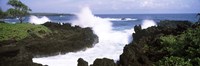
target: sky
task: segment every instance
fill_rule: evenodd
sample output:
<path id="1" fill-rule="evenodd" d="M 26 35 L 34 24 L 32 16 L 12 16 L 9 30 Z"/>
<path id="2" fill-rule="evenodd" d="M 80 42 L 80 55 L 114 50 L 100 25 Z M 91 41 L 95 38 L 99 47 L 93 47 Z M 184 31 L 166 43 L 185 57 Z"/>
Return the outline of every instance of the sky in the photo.
<path id="1" fill-rule="evenodd" d="M 80 9 L 86 6 L 91 8 L 89 9 L 91 9 L 93 13 L 98 14 L 143 14 L 162 13 L 196 13 L 200 12 L 200 0 L 19 0 L 21 1 L 32 9 L 32 13 L 70 13 L 74 13 L 79 12 Z M 6 4 L 8 0 L 0 0 L 0 6 L 4 11 L 11 7 Z"/>

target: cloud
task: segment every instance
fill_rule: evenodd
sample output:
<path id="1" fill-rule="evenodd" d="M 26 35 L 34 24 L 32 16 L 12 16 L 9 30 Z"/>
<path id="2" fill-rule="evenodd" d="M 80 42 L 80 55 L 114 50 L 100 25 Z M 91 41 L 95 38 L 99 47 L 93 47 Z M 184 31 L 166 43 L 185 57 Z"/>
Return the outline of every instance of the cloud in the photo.
<path id="1" fill-rule="evenodd" d="M 199 9 L 200 4 L 200 0 L 55 0 L 20 0 L 29 6 L 31 9 L 32 7 L 33 12 L 53 12 L 70 13 L 75 13 L 79 11 L 79 9 L 85 6 L 89 6 L 95 14 L 96 13 L 177 13 L 194 12 L 200 12 L 200 7 Z"/>

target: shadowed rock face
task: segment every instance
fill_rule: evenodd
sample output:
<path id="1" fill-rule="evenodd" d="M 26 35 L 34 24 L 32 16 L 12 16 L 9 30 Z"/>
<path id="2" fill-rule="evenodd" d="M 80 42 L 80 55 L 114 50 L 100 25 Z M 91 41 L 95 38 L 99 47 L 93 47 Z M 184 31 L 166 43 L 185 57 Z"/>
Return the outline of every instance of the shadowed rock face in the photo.
<path id="1" fill-rule="evenodd" d="M 150 61 L 147 57 L 148 56 L 143 55 L 143 52 L 139 49 L 142 49 L 142 47 L 140 47 L 135 44 L 133 46 L 127 45 L 125 47 L 122 55 L 120 55 L 120 62 L 119 62 L 121 66 L 146 66 L 150 65 L 151 62 Z"/>
<path id="2" fill-rule="evenodd" d="M 93 64 L 89 66 L 117 66 L 117 64 L 113 61 L 115 60 L 104 58 L 102 59 L 96 59 L 93 63 Z M 78 60 L 78 66 L 88 66 L 88 62 L 83 60 L 84 59 L 80 58 Z"/>
<path id="3" fill-rule="evenodd" d="M 42 25 L 46 26 L 53 32 L 48 35 L 44 37 L 39 37 L 35 35 L 32 35 L 22 40 L 18 41 L 12 41 L 14 40 L 9 41 L 9 40 L 0 42 L 0 66 L 41 66 L 40 64 L 36 64 L 32 62 L 32 58 L 35 57 L 39 57 L 56 55 L 62 53 L 72 52 L 80 50 L 82 50 L 88 47 L 92 47 L 94 44 L 98 42 L 98 38 L 93 32 L 90 28 L 81 28 L 77 26 L 73 27 L 69 24 L 65 24 L 61 25 L 57 23 L 51 23 L 49 22 Z M 44 31 L 39 31 L 40 34 L 44 33 Z"/>
<path id="4" fill-rule="evenodd" d="M 115 62 L 113 61 L 115 60 L 104 58 L 102 59 L 96 59 L 93 64 L 93 65 L 90 66 L 117 66 Z"/>
<path id="5" fill-rule="evenodd" d="M 37 64 L 32 62 L 32 58 L 34 57 L 23 48 L 15 47 L 6 47 L 10 49 L 2 49 L 1 47 L 0 56 L 0 66 L 43 66 L 41 64 Z"/>
<path id="6" fill-rule="evenodd" d="M 79 58 L 78 61 L 78 65 L 76 66 L 88 66 L 88 62 L 87 62 L 81 58 Z"/>

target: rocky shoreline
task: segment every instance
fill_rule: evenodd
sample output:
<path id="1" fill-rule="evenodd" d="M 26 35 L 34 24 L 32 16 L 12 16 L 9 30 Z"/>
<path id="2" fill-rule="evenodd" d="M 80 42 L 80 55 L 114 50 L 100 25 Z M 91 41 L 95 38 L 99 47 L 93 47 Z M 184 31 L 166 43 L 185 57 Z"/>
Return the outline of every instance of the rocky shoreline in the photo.
<path id="1" fill-rule="evenodd" d="M 173 66 L 177 65 L 184 66 L 199 66 L 200 64 L 200 55 L 199 51 L 200 47 L 200 22 L 192 23 L 188 21 L 174 21 L 166 20 L 158 23 L 157 26 L 150 27 L 146 29 L 142 29 L 140 25 L 138 25 L 134 27 L 135 33 L 131 34 L 134 39 L 132 42 L 124 47 L 123 52 L 119 57 L 120 57 L 119 61 L 115 62 L 111 59 L 105 58 L 100 59 L 100 58 L 96 59 L 92 65 L 89 66 L 161 66 L 159 65 L 168 66 Z M 49 28 L 52 32 L 52 33 L 42 38 L 33 35 L 24 39 L 20 41 L 4 41 L 6 42 L 1 41 L 0 43 L 4 43 L 5 45 L 1 44 L 0 49 L 0 66 L 42 66 L 41 64 L 37 64 L 32 62 L 32 58 L 35 57 L 39 57 L 50 56 L 59 54 L 63 54 L 69 52 L 73 52 L 84 49 L 84 48 L 88 47 L 92 47 L 93 45 L 94 44 L 98 42 L 98 37 L 94 34 L 90 28 L 81 28 L 77 26 L 73 27 L 69 24 L 65 24 L 61 25 L 56 23 L 45 23 L 43 25 Z M 78 65 L 76 66 L 88 66 L 88 62 L 81 58 L 80 58 L 78 60 L 77 58 Z"/>
<path id="2" fill-rule="evenodd" d="M 185 66 L 198 66 L 200 65 L 200 61 L 199 56 L 200 58 L 200 53 L 198 53 L 200 48 L 200 43 L 199 45 L 200 40 L 197 39 L 200 39 L 200 23 L 198 22 L 197 22 L 193 24 L 191 22 L 185 21 L 172 21 L 166 20 L 158 23 L 157 26 L 146 28 L 148 29 L 141 29 L 141 26 L 139 25 L 134 27 L 135 33 L 131 34 L 134 39 L 131 43 L 125 46 L 123 52 L 120 56 L 119 62 L 118 60 L 116 64 L 112 59 L 102 58 L 104 59 L 96 59 L 92 65 L 89 66 L 163 66 L 178 66 L 176 65 Z M 84 61 L 84 59 L 79 58 L 78 62 L 78 66 L 88 66 L 86 61 Z M 171 36 L 175 38 L 176 39 L 171 38 Z M 192 41 L 190 40 L 195 40 L 197 41 Z M 163 39 L 163 38 L 167 38 L 168 39 Z M 190 49 L 192 48 L 193 50 Z M 194 53 L 195 51 L 195 55 Z"/>
<path id="3" fill-rule="evenodd" d="M 32 58 L 35 57 L 41 57 L 52 56 L 60 54 L 64 54 L 68 52 L 73 52 L 85 49 L 86 48 L 92 47 L 94 44 L 98 43 L 98 38 L 93 32 L 90 28 L 81 28 L 78 26 L 73 27 L 69 24 L 67 23 L 62 25 L 57 23 L 49 22 L 46 23 L 42 25 L 44 26 L 51 30 L 51 32 L 50 34 L 43 37 L 40 37 L 32 33 L 31 31 L 26 31 L 31 34 L 30 35 L 24 39 L 18 41 L 16 40 L 8 40 L 0 41 L 0 58 L 1 58 L 0 62 L 0 66 L 42 66 L 41 64 L 37 64 L 32 62 Z M 44 31 L 37 31 L 42 34 L 46 32 Z"/>

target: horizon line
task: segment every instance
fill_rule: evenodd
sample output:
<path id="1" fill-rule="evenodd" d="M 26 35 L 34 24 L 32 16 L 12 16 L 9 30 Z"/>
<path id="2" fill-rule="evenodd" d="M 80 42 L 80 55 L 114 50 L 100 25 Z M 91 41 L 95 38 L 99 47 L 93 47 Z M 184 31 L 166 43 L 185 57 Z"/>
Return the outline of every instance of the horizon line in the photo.
<path id="1" fill-rule="evenodd" d="M 199 12 L 196 13 L 92 13 L 96 15 L 97 14 L 97 15 L 102 14 L 197 14 Z M 44 12 L 33 12 L 29 14 L 76 14 L 74 13 L 58 13 Z"/>

